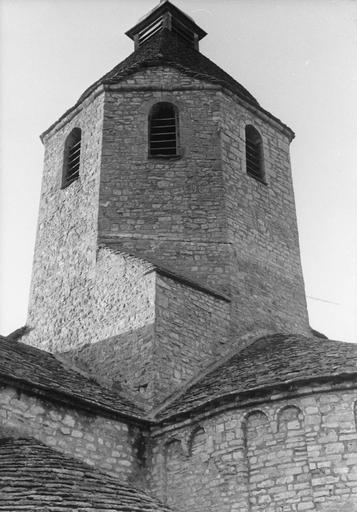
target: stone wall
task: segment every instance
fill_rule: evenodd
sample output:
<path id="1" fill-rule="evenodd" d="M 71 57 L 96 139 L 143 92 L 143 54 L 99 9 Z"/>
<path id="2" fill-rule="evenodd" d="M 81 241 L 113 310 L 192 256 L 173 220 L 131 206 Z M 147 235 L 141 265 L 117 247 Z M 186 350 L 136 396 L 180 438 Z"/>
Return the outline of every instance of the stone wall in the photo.
<path id="1" fill-rule="evenodd" d="M 104 115 L 103 162 L 100 194 L 99 237 L 129 252 L 146 258 L 232 295 L 233 334 L 237 337 L 253 331 L 269 333 L 280 331 L 308 333 L 309 329 L 299 250 L 299 244 L 289 156 L 289 138 L 277 123 L 244 107 L 232 94 L 221 92 L 217 87 L 187 76 L 172 68 L 159 67 L 137 72 L 107 92 Z M 179 108 L 180 156 L 176 159 L 148 158 L 148 114 L 152 105 L 159 101 L 171 101 Z M 263 137 L 266 185 L 246 174 L 245 154 L 245 124 L 253 124 Z"/>
<path id="2" fill-rule="evenodd" d="M 77 321 L 83 322 L 90 308 L 89 302 L 90 286 L 95 274 L 99 178 L 103 112 L 103 97 L 99 96 L 93 101 L 89 101 L 78 111 L 58 125 L 56 129 L 45 138 L 45 156 L 37 235 L 34 258 L 28 317 L 27 324 L 35 331 L 25 340 L 42 348 L 56 350 L 77 337 L 78 329 Z M 75 126 L 82 129 L 81 158 L 79 178 L 66 188 L 61 189 L 65 140 Z"/>
<path id="3" fill-rule="evenodd" d="M 186 382 L 215 358 L 223 355 L 228 348 L 230 317 L 229 302 L 210 292 L 185 283 L 174 277 L 165 277 L 159 274 L 152 265 L 134 257 L 103 247 L 98 252 L 95 276 L 91 287 L 88 291 L 90 299 L 85 306 L 92 305 L 83 318 L 77 318 L 73 328 L 78 330 L 74 338 L 74 329 L 69 340 L 65 336 L 55 352 L 61 357 L 73 362 L 76 367 L 90 375 L 103 385 L 140 394 L 148 403 L 155 404 Z"/>
<path id="4" fill-rule="evenodd" d="M 278 512 L 313 511 L 353 512 L 357 510 L 357 445 L 356 412 L 357 394 L 355 389 L 340 391 L 332 389 L 328 392 L 317 392 L 312 395 L 307 388 L 301 391 L 302 396 L 224 412 L 181 427 L 167 428 L 158 434 L 153 446 L 152 487 L 156 494 L 178 510 L 199 512 L 209 510 L 213 512 Z"/>
<path id="5" fill-rule="evenodd" d="M 220 94 L 222 121 L 221 127 L 222 169 L 225 181 L 226 215 L 229 241 L 232 249 L 231 271 L 232 307 L 232 319 L 234 323 L 234 331 L 239 335 L 259 329 L 263 329 L 267 332 L 296 332 L 309 334 L 309 329 L 304 285 L 301 266 L 297 224 L 289 152 L 290 139 L 280 129 L 244 107 L 232 95 Z M 254 126 L 259 132 L 263 140 L 263 157 L 266 183 L 257 180 L 246 173 L 245 148 L 245 128 L 248 124 Z"/>
<path id="6" fill-rule="evenodd" d="M 15 389 L 1 387 L 0 392 L 0 436 L 9 434 L 35 438 L 57 450 L 118 476 L 125 481 L 138 478 L 139 465 L 135 448 L 135 442 L 138 432 L 136 428 L 130 427 L 125 423 L 61 405 L 51 403 L 44 399 L 32 397 Z"/>
<path id="7" fill-rule="evenodd" d="M 173 279 L 158 274 L 157 279 L 156 304 L 155 347 L 154 355 L 156 370 L 156 401 L 160 401 L 166 396 L 177 389 L 215 360 L 225 354 L 229 348 L 230 320 L 230 304 L 223 299 Z"/>
<path id="8" fill-rule="evenodd" d="M 103 150 L 99 218 L 99 240 L 115 242 L 120 249 L 156 262 L 178 273 L 195 275 L 202 283 L 217 287 L 220 291 L 227 291 L 228 276 L 227 271 L 226 220 L 224 216 L 224 201 L 219 139 L 219 104 L 216 88 L 187 76 L 172 68 L 158 67 L 139 71 L 106 92 L 103 129 Z M 180 153 L 178 158 L 148 158 L 148 117 L 151 107 L 158 101 L 172 102 L 177 106 L 179 114 L 179 129 Z"/>
<path id="9" fill-rule="evenodd" d="M 223 355 L 227 338 L 228 307 L 188 288 L 176 287 L 177 296 L 166 297 L 167 291 L 161 286 L 162 308 L 159 304 L 153 269 L 155 263 L 231 297 L 231 343 L 248 335 L 283 331 L 307 333 L 308 325 L 300 261 L 287 138 L 276 126 L 247 110 L 229 93 L 223 93 L 220 87 L 187 76 L 172 67 L 157 67 L 139 71 L 122 82 L 95 93 L 53 127 L 45 137 L 45 161 L 28 321 L 31 332 L 22 340 L 44 349 L 70 356 L 106 384 L 129 388 L 151 400 L 172 391 L 197 372 L 215 356 Z M 148 158 L 148 113 L 157 101 L 172 101 L 179 110 L 180 151 L 177 158 Z M 244 128 L 247 122 L 254 124 L 263 136 L 267 186 L 246 175 Z M 76 125 L 82 129 L 80 178 L 65 189 L 61 188 L 65 139 Z M 169 348 L 174 351 L 172 362 L 163 366 L 161 362 L 169 360 Z"/>
<path id="10" fill-rule="evenodd" d="M 58 300 L 61 306 L 46 325 L 37 317 L 33 331 L 21 340 L 58 354 L 74 362 L 76 366 L 94 377 L 102 384 L 121 389 L 135 384 L 138 390 L 143 383 L 148 383 L 147 373 L 152 374 L 152 349 L 155 314 L 155 274 L 151 272 L 153 266 L 124 254 L 118 254 L 106 248 L 100 248 L 97 253 L 97 261 L 88 278 L 80 283 L 80 275 L 74 285 L 84 301 L 80 302 L 75 290 L 71 295 L 70 300 L 61 302 L 63 288 L 53 289 L 49 309 Z M 68 323 L 62 324 L 62 314 Z M 58 329 L 53 333 L 52 329 Z"/>
<path id="11" fill-rule="evenodd" d="M 91 286 L 88 290 L 90 299 L 86 305 L 87 313 L 82 322 L 76 318 L 77 333 L 66 346 L 62 346 L 61 355 L 74 362 L 77 366 L 91 375 L 101 384 L 120 389 L 130 388 L 134 392 L 152 393 L 152 360 L 155 320 L 155 310 L 156 278 L 152 265 L 125 254 L 116 253 L 106 248 L 101 248 L 98 253 L 95 275 Z M 146 389 L 149 383 L 151 388 Z"/>
<path id="12" fill-rule="evenodd" d="M 222 356 L 229 349 L 230 305 L 225 299 L 217 297 L 211 293 L 182 282 L 178 278 L 160 275 L 160 271 L 149 269 L 145 277 L 153 285 L 154 289 L 150 297 L 155 297 L 153 318 L 141 326 L 129 328 L 96 343 L 91 343 L 64 352 L 60 355 L 74 362 L 77 367 L 91 375 L 101 384 L 121 390 L 128 390 L 144 399 L 147 404 L 155 405 L 186 382 L 215 359 Z M 140 275 L 132 276 L 132 281 L 128 283 L 129 295 L 123 294 L 119 300 L 121 310 L 132 315 L 138 310 L 136 306 L 142 302 L 134 293 L 138 288 L 133 285 Z M 127 258 L 126 255 L 115 254 L 119 259 L 117 272 L 119 276 L 120 258 Z M 112 276 L 109 271 L 106 278 L 111 282 Z M 124 312 L 117 320 L 125 320 Z"/>
<path id="13" fill-rule="evenodd" d="M 150 400 L 154 394 L 154 379 L 161 397 L 189 378 L 216 354 L 212 340 L 217 334 L 217 347 L 225 345 L 228 329 L 227 306 L 213 298 L 177 285 L 178 298 L 171 294 L 169 311 L 156 306 L 155 274 L 152 265 L 128 254 L 150 256 L 154 262 L 163 261 L 165 266 L 227 291 L 227 248 L 223 242 L 224 232 L 222 178 L 219 168 L 216 89 L 171 69 L 142 71 L 123 82 L 117 90 L 101 94 L 89 98 L 76 110 L 61 119 L 45 136 L 45 162 L 28 322 L 32 331 L 21 340 L 46 350 L 64 355 L 103 384 L 138 392 Z M 180 109 L 181 158 L 174 160 L 147 159 L 147 115 L 152 104 L 163 99 L 175 101 Z M 76 125 L 82 129 L 82 141 L 80 177 L 67 188 L 61 189 L 64 150 L 66 137 Z M 171 375 L 162 381 L 156 376 L 163 359 L 153 362 L 154 352 L 158 353 L 169 338 L 174 351 L 175 343 L 187 348 L 180 353 L 184 359 L 175 370 L 170 362 Z M 197 312 L 199 340 L 193 339 L 195 317 L 186 323 L 183 316 L 189 309 Z M 155 313 L 161 315 L 158 331 L 159 339 L 154 350 Z M 127 90 L 150 82 L 150 91 Z M 179 90 L 175 97 L 171 91 L 162 92 L 167 87 L 172 89 L 172 82 Z M 196 353 L 204 347 L 207 355 L 201 360 Z M 154 85 L 161 88 L 161 92 L 152 92 Z M 201 102 L 202 93 L 208 94 L 206 100 Z"/>
<path id="14" fill-rule="evenodd" d="M 154 316 L 154 289 L 153 276 L 145 276 L 152 265 L 126 255 L 119 255 L 105 248 L 97 247 L 97 226 L 102 140 L 103 96 L 99 96 L 85 103 L 82 108 L 67 118 L 45 138 L 45 159 L 38 228 L 34 260 L 28 319 L 27 324 L 33 330 L 23 341 L 53 352 L 61 352 L 73 350 L 128 332 L 149 328 Z M 66 188 L 61 188 L 64 148 L 66 137 L 76 125 L 82 129 L 81 160 L 79 178 Z"/>

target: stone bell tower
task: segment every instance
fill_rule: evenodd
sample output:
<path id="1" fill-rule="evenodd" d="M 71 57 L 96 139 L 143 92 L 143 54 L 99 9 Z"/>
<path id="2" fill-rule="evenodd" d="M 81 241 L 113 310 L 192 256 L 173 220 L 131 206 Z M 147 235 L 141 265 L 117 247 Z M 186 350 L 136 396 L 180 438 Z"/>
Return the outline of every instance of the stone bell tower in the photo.
<path id="1" fill-rule="evenodd" d="M 151 403 L 155 403 L 176 389 L 195 374 L 251 336 L 276 332 L 307 333 L 309 329 L 301 267 L 288 146 L 294 135 L 288 127 L 260 106 L 249 92 L 199 51 L 199 42 L 206 34 L 192 19 L 168 1 L 163 1 L 127 33 L 136 47 L 131 55 L 85 91 L 76 104 L 42 135 L 45 151 L 45 161 L 28 321 L 31 331 L 25 341 L 68 358 L 106 384 L 140 392 Z"/>

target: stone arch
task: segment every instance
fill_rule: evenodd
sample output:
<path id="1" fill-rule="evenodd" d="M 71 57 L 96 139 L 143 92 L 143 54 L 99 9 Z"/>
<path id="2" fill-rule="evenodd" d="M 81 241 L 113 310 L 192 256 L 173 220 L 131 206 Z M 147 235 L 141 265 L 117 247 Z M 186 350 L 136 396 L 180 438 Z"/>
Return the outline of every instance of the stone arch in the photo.
<path id="1" fill-rule="evenodd" d="M 244 438 L 246 447 L 248 447 L 249 442 L 255 439 L 258 444 L 262 442 L 262 436 L 265 430 L 270 430 L 270 423 L 266 413 L 259 409 L 251 411 L 245 415 L 243 422 L 243 426 Z"/>
<path id="2" fill-rule="evenodd" d="M 247 482 L 249 501 L 249 510 L 253 512 L 262 512 L 269 503 L 270 498 L 266 488 L 266 468 L 274 453 L 274 437 L 268 417 L 262 410 L 252 410 L 245 416 L 243 425 L 245 452 L 247 475 Z"/>
<path id="3" fill-rule="evenodd" d="M 165 443 L 164 448 L 165 481 L 165 496 L 167 504 L 172 504 L 171 500 L 175 490 L 180 484 L 183 462 L 184 464 L 184 456 L 181 441 L 176 438 L 171 438 Z"/>
<path id="4" fill-rule="evenodd" d="M 165 458 L 169 457 L 173 454 L 183 454 L 181 440 L 175 437 L 171 437 L 173 438 L 168 439 L 166 443 L 164 445 L 164 450 Z"/>
<path id="5" fill-rule="evenodd" d="M 206 433 L 203 427 L 199 426 L 197 426 L 192 432 L 189 438 L 188 443 L 188 451 L 190 456 L 194 456 L 201 452 L 205 449 L 206 441 Z"/>
<path id="6" fill-rule="evenodd" d="M 166 92 L 161 92 L 159 96 L 156 96 L 149 99 L 139 108 L 138 112 L 143 116 L 147 118 L 153 106 L 159 102 L 165 102 L 173 104 L 178 111 L 179 109 L 181 115 L 181 111 L 185 110 L 186 104 L 183 100 L 179 98 L 174 94 L 164 91 Z"/>
<path id="7" fill-rule="evenodd" d="M 168 440 L 165 446 L 166 458 L 166 503 L 174 509 L 181 510 L 182 505 L 185 504 L 185 508 L 191 512 L 201 512 L 205 506 L 207 508 L 214 504 L 216 510 L 224 510 L 224 498 L 218 491 L 218 487 L 221 491 L 223 485 L 228 487 L 223 478 L 216 467 L 214 458 L 209 451 L 208 434 L 203 426 L 196 424 L 193 429 L 184 433 L 181 443 L 176 437 Z M 185 448 L 187 444 L 188 451 L 186 455 Z"/>
<path id="8" fill-rule="evenodd" d="M 302 410 L 294 404 L 284 405 L 278 412 L 277 415 L 276 456 L 275 466 L 276 470 L 273 489 L 272 490 L 275 502 L 285 510 L 293 512 L 296 502 L 304 502 L 304 507 L 313 506 L 313 499 L 311 481 L 311 476 L 308 458 L 307 445 L 304 427 L 304 416 Z M 279 491 L 282 487 L 286 489 L 285 495 Z"/>
<path id="9" fill-rule="evenodd" d="M 294 405 L 287 405 L 279 409 L 277 413 L 277 427 L 278 433 L 285 429 L 285 430 L 289 428 L 294 429 L 302 428 L 304 424 L 304 416 L 302 410 L 298 406 Z"/>
<path id="10" fill-rule="evenodd" d="M 303 413 L 300 408 L 293 404 L 283 406 L 276 414 L 277 431 L 273 430 L 267 415 L 260 410 L 251 411 L 245 418 L 245 436 L 250 512 L 264 512 L 273 503 L 277 510 L 282 510 L 289 512 L 296 510 L 296 503 L 303 502 L 308 507 L 313 508 L 311 480 L 308 463 L 307 446 L 305 437 Z"/>

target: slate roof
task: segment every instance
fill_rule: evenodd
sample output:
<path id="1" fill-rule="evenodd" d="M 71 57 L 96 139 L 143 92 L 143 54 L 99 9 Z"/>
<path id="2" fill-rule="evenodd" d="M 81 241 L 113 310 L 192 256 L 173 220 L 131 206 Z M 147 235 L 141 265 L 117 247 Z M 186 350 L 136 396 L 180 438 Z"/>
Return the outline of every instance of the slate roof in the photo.
<path id="1" fill-rule="evenodd" d="M 9 438 L 0 440 L 0 511 L 12 512 L 17 511 L 37 511 L 46 512 L 75 511 L 148 512 L 170 512 L 168 508 L 150 497 L 144 492 L 125 484 L 110 476 L 80 461 L 60 453 L 33 439 L 18 439 Z"/>
<path id="2" fill-rule="evenodd" d="M 244 397 L 273 389 L 316 380 L 336 378 L 357 377 L 357 344 L 340 342 L 316 337 L 310 338 L 299 335 L 276 334 L 260 338 L 222 363 L 204 373 L 201 378 L 196 378 L 182 390 L 173 395 L 150 417 L 137 405 L 118 393 L 100 386 L 73 370 L 67 368 L 51 354 L 17 341 L 10 341 L 0 336 L 0 382 L 5 382 L 47 395 L 49 399 L 73 403 L 78 406 L 116 415 L 140 422 L 152 424 L 190 413 L 204 406 L 215 406 L 221 402 L 237 396 Z"/>
<path id="3" fill-rule="evenodd" d="M 150 38 L 125 59 L 86 89 L 74 106 L 65 112 L 60 118 L 41 134 L 41 139 L 62 119 L 74 109 L 100 85 L 111 85 L 116 84 L 133 74 L 142 69 L 158 66 L 167 66 L 175 68 L 189 76 L 215 84 L 219 85 L 229 90 L 279 124 L 287 130 L 291 139 L 295 136 L 293 131 L 279 119 L 268 111 L 262 108 L 253 95 L 243 86 L 216 64 L 201 53 L 183 42 L 176 34 L 165 28 Z"/>
<path id="4" fill-rule="evenodd" d="M 25 387 L 44 394 L 48 393 L 50 398 L 60 400 L 70 400 L 88 408 L 140 419 L 143 418 L 144 413 L 142 409 L 120 394 L 100 386 L 91 380 L 73 370 L 67 368 L 58 360 L 52 354 L 17 341 L 11 341 L 0 336 L 0 381 L 12 382 L 16 385 L 21 384 Z"/>
<path id="5" fill-rule="evenodd" d="M 213 62 L 198 51 L 186 45 L 173 33 L 166 28 L 152 36 L 149 40 L 89 87 L 85 91 L 74 106 L 62 115 L 59 120 L 65 117 L 69 112 L 75 108 L 100 85 L 115 85 L 141 69 L 158 66 L 168 66 L 176 69 L 189 76 L 224 87 L 274 120 L 287 129 L 291 137 L 294 138 L 294 132 L 280 120 L 260 106 L 258 102 L 249 91 Z M 42 139 L 58 122 L 58 120 L 40 135 Z"/>
<path id="6" fill-rule="evenodd" d="M 183 42 L 172 32 L 167 29 L 163 29 L 151 38 L 145 43 L 86 90 L 79 99 L 79 103 L 94 90 L 99 84 L 115 84 L 141 69 L 147 67 L 151 67 L 160 65 L 168 65 L 196 78 L 222 85 L 226 87 L 239 96 L 253 105 L 259 107 L 259 103 L 245 88 L 213 62 L 198 51 L 192 48 Z"/>
<path id="7" fill-rule="evenodd" d="M 216 404 L 225 397 L 232 395 L 245 395 L 267 390 L 271 388 L 290 385 L 296 383 L 323 379 L 340 378 L 357 375 L 357 344 L 336 341 L 318 338 L 310 338 L 298 335 L 277 334 L 260 338 L 247 347 L 207 373 L 200 379 L 195 381 L 191 386 L 186 387 L 185 391 L 174 398 L 156 414 L 157 419 L 163 419 L 180 415 L 196 409 L 212 402 Z"/>

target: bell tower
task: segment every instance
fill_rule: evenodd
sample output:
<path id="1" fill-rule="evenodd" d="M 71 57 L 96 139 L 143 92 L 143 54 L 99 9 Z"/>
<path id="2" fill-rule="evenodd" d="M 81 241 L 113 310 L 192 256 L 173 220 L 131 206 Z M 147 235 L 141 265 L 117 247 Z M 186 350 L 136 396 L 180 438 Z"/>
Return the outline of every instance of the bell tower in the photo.
<path id="1" fill-rule="evenodd" d="M 289 157 L 289 145 L 294 135 L 291 129 L 264 109 L 246 89 L 199 51 L 199 41 L 207 34 L 189 17 L 167 0 L 161 3 L 126 33 L 134 42 L 134 52 L 84 92 L 76 104 L 44 133 L 45 161 L 28 321 L 31 330 L 27 342 L 69 358 L 108 386 L 116 386 L 141 394 L 151 404 L 155 404 L 221 356 L 262 334 L 278 332 L 309 333 Z"/>

